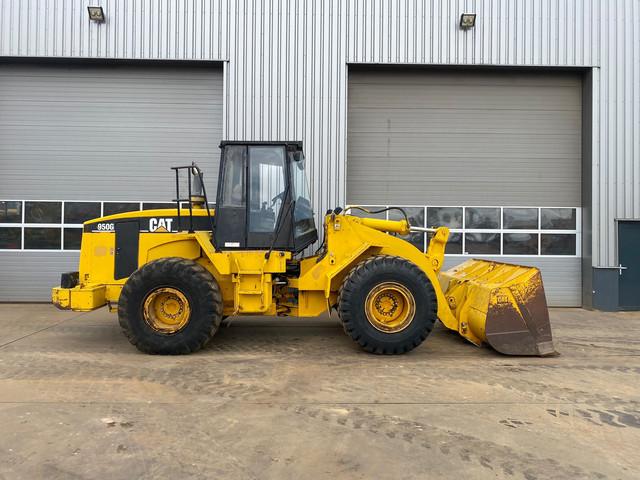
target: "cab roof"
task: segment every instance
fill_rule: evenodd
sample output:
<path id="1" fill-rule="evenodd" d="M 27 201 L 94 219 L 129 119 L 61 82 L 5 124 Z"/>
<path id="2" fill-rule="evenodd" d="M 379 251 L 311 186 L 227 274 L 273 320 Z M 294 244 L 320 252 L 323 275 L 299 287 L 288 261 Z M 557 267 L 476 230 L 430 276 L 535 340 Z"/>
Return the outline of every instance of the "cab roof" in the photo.
<path id="1" fill-rule="evenodd" d="M 286 147 L 290 149 L 301 150 L 303 149 L 303 141 L 239 141 L 233 140 L 235 141 L 226 140 L 228 141 L 221 141 L 219 148 L 223 148 L 226 146 L 277 146 L 281 145 Z"/>

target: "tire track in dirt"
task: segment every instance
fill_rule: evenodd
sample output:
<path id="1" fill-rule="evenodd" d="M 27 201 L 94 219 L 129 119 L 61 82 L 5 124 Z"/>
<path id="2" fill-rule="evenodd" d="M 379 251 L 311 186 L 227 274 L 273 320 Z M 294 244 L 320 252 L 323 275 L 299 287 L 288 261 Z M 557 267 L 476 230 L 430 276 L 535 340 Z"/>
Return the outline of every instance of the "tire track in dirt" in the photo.
<path id="1" fill-rule="evenodd" d="M 385 436 L 390 442 L 403 442 L 423 449 L 427 452 L 438 453 L 447 456 L 457 456 L 461 461 L 475 464 L 490 471 L 495 475 L 502 474 L 510 476 L 519 475 L 529 480 L 554 480 L 562 478 L 605 479 L 606 475 L 599 472 L 586 470 L 580 466 L 559 462 L 552 458 L 539 457 L 529 452 L 522 452 L 508 446 L 502 445 L 450 429 L 446 429 L 433 425 L 378 413 L 360 408 L 345 406 L 347 413 L 338 413 L 333 408 L 314 406 L 296 406 L 282 405 L 282 410 L 353 431 L 360 431 L 370 435 Z"/>

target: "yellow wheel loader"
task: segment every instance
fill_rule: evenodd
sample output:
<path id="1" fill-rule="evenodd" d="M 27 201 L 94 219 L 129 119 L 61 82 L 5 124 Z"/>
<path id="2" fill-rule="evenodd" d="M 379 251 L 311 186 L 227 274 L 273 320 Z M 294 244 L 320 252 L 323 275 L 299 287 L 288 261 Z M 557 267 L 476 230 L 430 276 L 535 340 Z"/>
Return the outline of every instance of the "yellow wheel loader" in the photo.
<path id="1" fill-rule="evenodd" d="M 90 220 L 84 224 L 78 272 L 62 273 L 61 286 L 52 289 L 52 302 L 60 308 L 86 312 L 107 305 L 118 312 L 119 322 L 128 340 L 143 352 L 159 354 L 185 354 L 199 350 L 211 340 L 225 316 L 250 315 L 313 317 L 336 309 L 347 334 L 366 351 L 379 354 L 400 354 L 414 349 L 427 338 L 437 319 L 477 346 L 487 343 L 501 353 L 519 355 L 547 355 L 554 352 L 546 302 L 540 274 L 538 269 L 473 259 L 442 273 L 448 228 L 433 229 L 426 254 L 399 236 L 428 229 L 411 226 L 406 216 L 397 221 L 351 215 L 338 207 L 325 213 L 323 243 L 314 255 L 303 255 L 318 239 L 305 172 L 305 162 L 301 142 L 223 142 L 215 209 L 210 209 L 202 174 L 197 166 L 176 167 L 176 208 L 123 213 Z M 187 192 L 180 194 L 181 174 L 187 174 Z"/>

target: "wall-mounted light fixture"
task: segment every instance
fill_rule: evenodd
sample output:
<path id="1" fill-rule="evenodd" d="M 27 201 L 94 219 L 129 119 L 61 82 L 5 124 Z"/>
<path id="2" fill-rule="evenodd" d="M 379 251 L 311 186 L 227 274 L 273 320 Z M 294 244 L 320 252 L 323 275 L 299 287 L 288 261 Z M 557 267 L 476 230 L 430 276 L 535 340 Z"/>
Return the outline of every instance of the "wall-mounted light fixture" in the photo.
<path id="1" fill-rule="evenodd" d="M 89 18 L 90 20 L 98 23 L 102 23 L 105 21 L 105 17 L 103 9 L 101 6 L 88 6 L 88 12 Z"/>
<path id="2" fill-rule="evenodd" d="M 461 29 L 469 29 L 475 27 L 476 15 L 475 13 L 462 13 L 460 19 L 460 23 L 459 25 Z"/>

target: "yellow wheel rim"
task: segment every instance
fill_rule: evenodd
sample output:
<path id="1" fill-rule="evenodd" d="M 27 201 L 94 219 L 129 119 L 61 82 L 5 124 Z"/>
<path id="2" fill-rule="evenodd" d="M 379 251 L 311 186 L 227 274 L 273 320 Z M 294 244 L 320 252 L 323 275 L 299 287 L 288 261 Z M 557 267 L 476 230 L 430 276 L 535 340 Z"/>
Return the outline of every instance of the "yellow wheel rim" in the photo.
<path id="1" fill-rule="evenodd" d="M 159 288 L 148 294 L 144 302 L 143 308 L 144 318 L 147 324 L 154 330 L 160 333 L 167 334 L 175 334 L 184 328 L 189 320 L 191 312 L 188 300 L 183 293 L 176 289 L 168 288 Z"/>
<path id="2" fill-rule="evenodd" d="M 365 308 L 367 319 L 374 328 L 385 333 L 396 333 L 401 331 L 408 327 L 413 320 L 415 313 L 415 300 L 411 292 L 403 285 L 393 282 L 386 282 L 378 285 L 372 289 L 366 297 Z"/>

